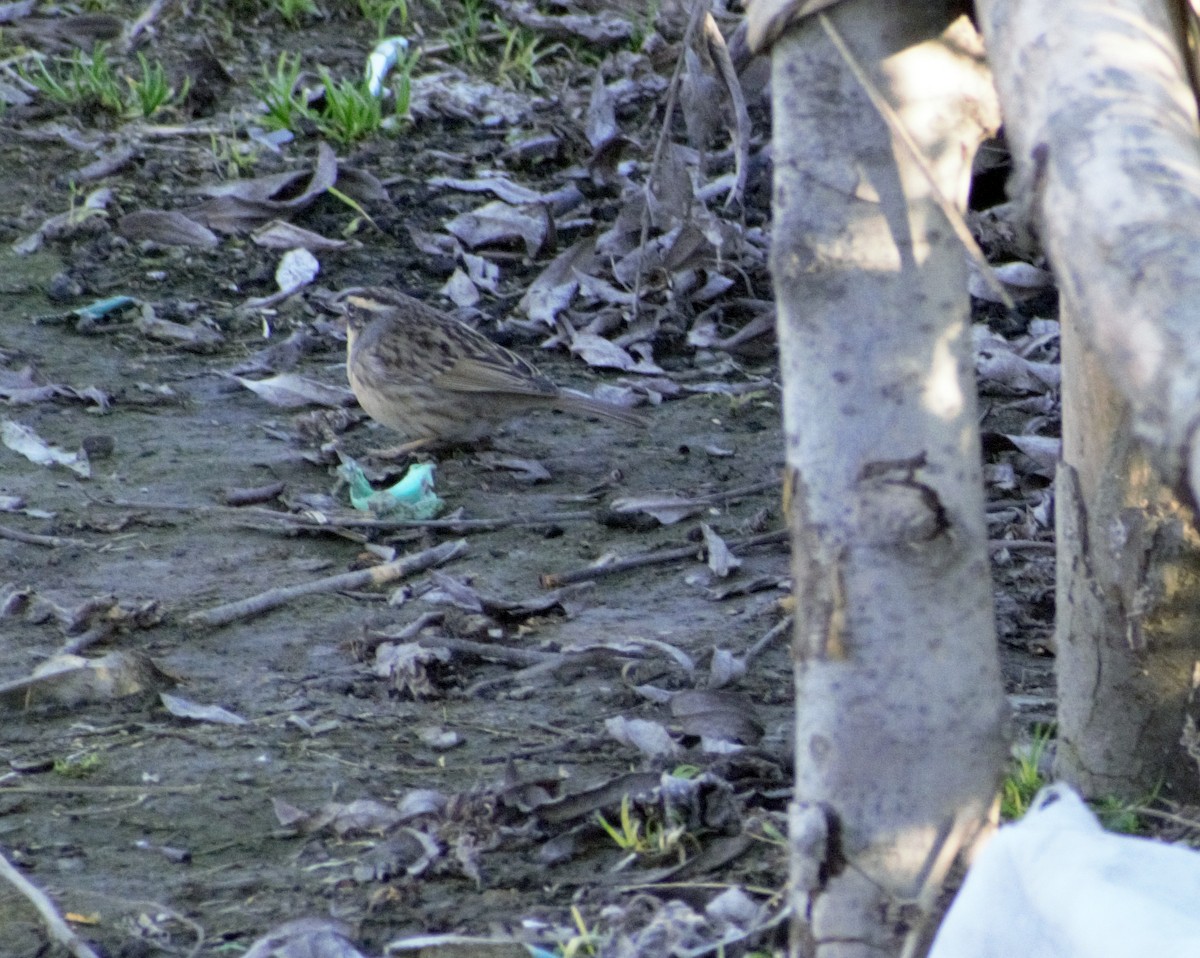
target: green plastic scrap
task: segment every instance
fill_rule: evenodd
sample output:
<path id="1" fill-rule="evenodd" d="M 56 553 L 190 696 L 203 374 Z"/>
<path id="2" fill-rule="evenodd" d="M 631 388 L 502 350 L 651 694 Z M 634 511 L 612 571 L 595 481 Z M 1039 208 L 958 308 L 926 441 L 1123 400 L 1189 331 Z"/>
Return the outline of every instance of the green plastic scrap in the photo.
<path id="1" fill-rule="evenodd" d="M 418 463 L 411 466 L 403 478 L 389 489 L 377 491 L 373 489 L 358 464 L 348 457 L 338 469 L 336 474 L 348 484 L 351 503 L 355 509 L 370 512 L 380 517 L 417 520 L 434 518 L 442 509 L 445 503 L 433 490 L 435 465 L 431 463 Z"/>

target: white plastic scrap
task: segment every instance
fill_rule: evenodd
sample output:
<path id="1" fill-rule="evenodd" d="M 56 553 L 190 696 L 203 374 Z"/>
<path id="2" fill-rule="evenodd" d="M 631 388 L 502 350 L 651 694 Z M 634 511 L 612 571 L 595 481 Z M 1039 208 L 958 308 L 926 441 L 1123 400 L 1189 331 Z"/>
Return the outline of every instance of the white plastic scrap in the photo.
<path id="1" fill-rule="evenodd" d="M 1105 832 L 1076 792 L 1058 783 L 1041 791 L 1023 820 L 1001 828 L 976 859 L 935 940 L 929 958 L 1122 958 L 1135 955 L 1159 958 L 1195 958 L 1200 952 L 1200 852 L 1158 841 Z"/>
<path id="2" fill-rule="evenodd" d="M 368 58 L 365 73 L 365 79 L 368 89 L 372 96 L 379 97 L 383 91 L 383 85 L 388 73 L 395 65 L 400 55 L 406 53 L 409 47 L 409 42 L 405 37 L 395 36 L 380 40 Z"/>

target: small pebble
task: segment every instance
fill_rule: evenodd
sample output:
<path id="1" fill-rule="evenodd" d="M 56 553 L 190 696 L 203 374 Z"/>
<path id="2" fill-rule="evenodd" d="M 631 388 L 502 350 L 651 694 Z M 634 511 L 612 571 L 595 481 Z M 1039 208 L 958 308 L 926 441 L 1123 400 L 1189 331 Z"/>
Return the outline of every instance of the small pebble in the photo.
<path id="1" fill-rule="evenodd" d="M 63 303 L 75 299 L 82 293 L 82 286 L 68 274 L 64 272 L 60 272 L 51 279 L 46 288 L 46 296 L 52 303 Z"/>
<path id="2" fill-rule="evenodd" d="M 80 445 L 90 460 L 99 460 L 111 457 L 115 449 L 115 438 L 108 435 L 91 435 L 83 438 Z"/>

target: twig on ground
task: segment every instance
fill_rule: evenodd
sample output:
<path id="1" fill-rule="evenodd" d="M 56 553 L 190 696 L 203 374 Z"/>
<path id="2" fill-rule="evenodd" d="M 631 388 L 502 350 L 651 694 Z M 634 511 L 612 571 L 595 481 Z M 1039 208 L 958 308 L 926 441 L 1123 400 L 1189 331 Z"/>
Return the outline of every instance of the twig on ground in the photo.
<path id="1" fill-rule="evenodd" d="M 27 544 L 51 547 L 74 546 L 87 546 L 90 544 L 80 540 L 56 536 L 34 534 L 24 532 L 0 525 L 0 538 Z"/>
<path id="2" fill-rule="evenodd" d="M 42 919 L 47 932 L 53 941 L 67 949 L 76 958 L 99 958 L 98 954 L 93 950 L 69 927 L 47 895 L 27 879 L 8 861 L 7 857 L 0 853 L 0 877 L 6 880 L 33 905 Z"/>
<path id="3" fill-rule="evenodd" d="M 271 589 L 251 597 L 193 613 L 185 618 L 186 624 L 212 627 L 221 626 L 279 607 L 301 597 L 316 594 L 353 590 L 390 583 L 431 567 L 443 564 L 461 555 L 467 548 L 466 541 L 460 539 L 368 569 L 340 574 L 290 586 Z"/>
<path id="4" fill-rule="evenodd" d="M 703 31 L 706 44 L 723 83 L 733 109 L 735 120 L 734 128 L 735 180 L 726 201 L 726 209 L 735 203 L 741 203 L 744 192 L 749 162 L 749 144 L 751 133 L 751 123 L 740 81 L 725 40 L 711 12 L 706 12 Z"/>
<path id="5" fill-rule="evenodd" d="M 673 122 L 675 108 L 684 72 L 685 55 L 681 52 L 678 58 L 666 94 L 662 122 L 643 190 L 645 203 L 641 219 L 641 229 L 638 248 L 639 256 L 633 289 L 631 325 L 638 319 L 643 279 L 644 252 L 648 247 L 651 220 L 650 211 L 656 207 L 653 192 L 655 180 L 662 168 L 664 156 Z M 694 3 L 682 40 L 681 51 L 690 48 L 705 15 L 709 13 L 709 0 Z"/>
<path id="6" fill-rule="evenodd" d="M 415 640 L 419 645 L 429 648 L 442 647 L 458 653 L 476 656 L 483 659 L 525 668 L 560 660 L 564 657 L 558 653 L 547 653 L 534 650 L 477 642 L 440 635 L 420 637 Z"/>
<path id="7" fill-rule="evenodd" d="M 129 500 L 95 499 L 90 503 L 102 507 L 149 511 L 174 511 L 201 514 L 220 514 L 244 518 L 248 516 L 296 528 L 335 531 L 339 528 L 392 530 L 415 529 L 445 530 L 454 532 L 484 531 L 525 525 L 540 526 L 564 522 L 594 521 L 593 512 L 578 511 L 519 516 L 465 519 L 395 520 L 349 516 L 326 516 L 321 518 L 250 506 L 236 507 L 212 504 L 192 504 L 161 502 L 138 502 Z"/>
<path id="8" fill-rule="evenodd" d="M 243 507 L 251 505 L 257 505 L 274 500 L 284 492 L 286 485 L 282 480 L 261 486 L 248 488 L 232 488 L 224 491 L 224 504 L 229 507 Z"/>
<path id="9" fill-rule="evenodd" d="M 423 629 L 431 625 L 439 624 L 444 620 L 445 614 L 443 610 L 434 610 L 422 614 L 416 619 L 394 632 L 375 632 L 349 642 L 357 658 L 364 659 L 368 652 L 387 642 L 400 643 L 411 641 L 416 638 Z"/>
<path id="10" fill-rule="evenodd" d="M 1054 552 L 1056 548 L 1055 542 L 1051 541 L 1020 539 L 1011 540 L 999 539 L 989 539 L 988 544 L 989 550 L 993 552 L 1006 549 L 1014 551 L 1036 551 Z"/>
<path id="11" fill-rule="evenodd" d="M 142 13 L 130 26 L 123 40 L 123 46 L 126 53 L 133 50 L 141 33 L 160 16 L 163 10 L 171 0 L 153 0 Z"/>
<path id="12" fill-rule="evenodd" d="M 789 614 L 771 628 L 748 649 L 743 658 L 743 662 L 747 666 L 773 642 L 780 636 L 786 633 L 793 623 L 794 616 Z"/>
<path id="13" fill-rule="evenodd" d="M 78 654 L 85 650 L 110 638 L 115 632 L 115 624 L 110 621 L 102 620 L 95 623 L 86 631 L 64 642 L 55 655 L 67 655 Z"/>
<path id="14" fill-rule="evenodd" d="M 0 784 L 0 794 L 17 793 L 40 795 L 48 795 L 61 794 L 65 795 L 84 794 L 96 797 L 118 797 L 130 795 L 147 797 L 159 794 L 199 794 L 211 788 L 208 784 L 193 784 L 171 785 L 158 784 L 148 785 L 97 785 L 91 784 L 54 782 L 56 783 L 20 784 Z"/>
<path id="15" fill-rule="evenodd" d="M 466 698 L 473 698 L 494 687 L 498 687 L 512 682 L 531 681 L 538 681 L 563 669 L 569 667 L 582 669 L 593 664 L 609 662 L 616 658 L 628 657 L 609 649 L 597 648 L 590 648 L 582 652 L 551 653 L 546 660 L 524 667 L 520 671 L 503 676 L 481 680 L 468 687 L 465 691 Z"/>
<path id="16" fill-rule="evenodd" d="M 573 583 L 591 580 L 650 565 L 669 564 L 695 558 L 704 554 L 704 546 L 698 543 L 689 546 L 638 554 L 626 557 L 601 566 L 595 566 L 559 573 L 543 573 L 540 577 L 540 583 L 545 588 L 554 588 Z M 786 542 L 788 538 L 787 529 L 770 532 L 727 542 L 728 549 L 735 554 L 754 547 Z"/>

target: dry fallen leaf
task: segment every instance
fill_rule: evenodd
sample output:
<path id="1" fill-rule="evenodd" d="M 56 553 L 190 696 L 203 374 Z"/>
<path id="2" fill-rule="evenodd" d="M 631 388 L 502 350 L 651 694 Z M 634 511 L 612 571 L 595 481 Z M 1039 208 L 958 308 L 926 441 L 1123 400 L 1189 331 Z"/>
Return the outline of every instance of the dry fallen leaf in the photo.
<path id="1" fill-rule="evenodd" d="M 459 215 L 445 224 L 446 229 L 467 247 L 473 249 L 485 246 L 503 245 L 522 242 L 528 255 L 534 256 L 545 246 L 548 233 L 548 221 L 544 210 L 539 205 L 514 206 L 502 201 L 494 201 L 469 212 Z"/>
<path id="2" fill-rule="evenodd" d="M 234 380 L 272 405 L 283 408 L 297 408 L 313 405 L 335 408 L 350 405 L 353 401 L 353 393 L 346 388 L 324 384 L 294 373 L 282 373 L 266 379 L 255 380 L 234 376 Z"/>
<path id="3" fill-rule="evenodd" d="M 251 239 L 256 245 L 270 249 L 285 249 L 301 248 L 314 252 L 322 252 L 346 249 L 350 245 L 347 241 L 328 238 L 316 233 L 279 219 L 275 219 L 251 233 Z"/>
<path id="4" fill-rule="evenodd" d="M 342 923 L 322 918 L 302 918 L 282 924 L 253 942 L 241 958 L 364 958 L 361 952 L 354 948 L 350 941 L 352 933 L 350 927 Z"/>
<path id="5" fill-rule="evenodd" d="M 81 478 L 88 479 L 91 475 L 90 464 L 84 452 L 70 453 L 48 443 L 30 428 L 5 418 L 0 424 L 0 440 L 4 445 L 38 465 L 57 465 L 65 467 Z"/>
<path id="6" fill-rule="evenodd" d="M 615 512 L 623 514 L 642 512 L 652 517 L 663 525 L 671 525 L 695 515 L 701 514 L 709 504 L 687 499 L 669 496 L 659 497 L 619 498 L 612 501 L 609 507 Z"/>
<path id="7" fill-rule="evenodd" d="M 627 719 L 622 716 L 616 716 L 605 720 L 605 728 L 611 736 L 621 743 L 632 747 L 653 758 L 676 756 L 680 750 L 678 744 L 672 739 L 664 726 L 656 722 L 640 719 Z"/>
<path id="8" fill-rule="evenodd" d="M 186 325 L 159 318 L 151 305 L 148 303 L 143 305 L 140 315 L 135 325 L 139 332 L 148 338 L 178 346 L 185 349 L 197 352 L 209 352 L 214 350 L 224 342 L 224 337 L 216 330 L 198 323 L 190 325 Z"/>
<path id="9" fill-rule="evenodd" d="M 578 273 L 589 273 L 596 266 L 595 239 L 588 237 L 578 241 L 555 257 L 527 289 L 519 304 L 519 308 L 532 320 L 553 327 L 555 318 L 571 304 L 580 285 Z"/>
<path id="10" fill-rule="evenodd" d="M 742 565 L 742 561 L 733 555 L 724 541 L 707 523 L 701 523 L 701 530 L 704 537 L 707 556 L 706 560 L 709 567 L 716 576 L 723 578 Z"/>
<path id="11" fill-rule="evenodd" d="M 127 214 L 118 221 L 117 233 L 134 242 L 150 241 L 167 246 L 187 246 L 203 248 L 211 248 L 219 245 L 219 237 L 206 227 L 180 212 L 170 211 L 145 210 Z"/>
<path id="12" fill-rule="evenodd" d="M 213 705 L 202 705 L 180 697 L 165 692 L 160 694 L 160 700 L 169 713 L 175 717 L 220 724 L 237 725 L 248 724 L 246 719 L 219 706 Z"/>

